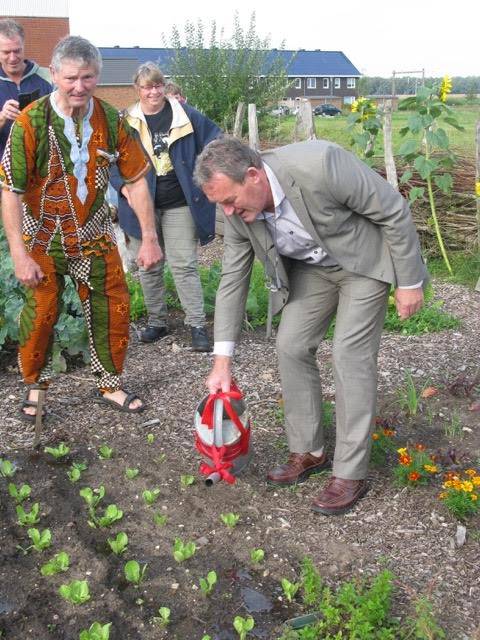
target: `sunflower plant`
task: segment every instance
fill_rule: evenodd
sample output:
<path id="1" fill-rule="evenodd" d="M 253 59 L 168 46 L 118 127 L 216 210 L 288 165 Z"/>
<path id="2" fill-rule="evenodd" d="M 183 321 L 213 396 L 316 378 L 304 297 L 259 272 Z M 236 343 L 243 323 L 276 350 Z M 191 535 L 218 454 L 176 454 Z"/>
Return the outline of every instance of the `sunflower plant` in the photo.
<path id="1" fill-rule="evenodd" d="M 351 113 L 347 119 L 347 129 L 351 134 L 350 145 L 354 147 L 362 158 L 367 164 L 371 164 L 374 153 L 375 145 L 378 134 L 382 129 L 382 124 L 381 113 L 374 101 L 364 97 L 360 97 L 351 104 Z"/>
<path id="2" fill-rule="evenodd" d="M 449 139 L 444 124 L 463 130 L 455 118 L 453 112 L 446 104 L 447 95 L 451 92 L 451 79 L 446 76 L 439 87 L 421 87 L 416 95 L 400 101 L 397 109 L 411 112 L 406 125 L 399 132 L 402 137 L 410 135 L 401 146 L 399 152 L 412 167 L 407 169 L 400 179 L 400 183 L 405 183 L 410 180 L 415 170 L 425 182 L 431 214 L 429 222 L 434 229 L 442 257 L 450 275 L 452 270 L 443 239 L 438 219 L 434 194 L 434 186 L 447 195 L 451 192 L 453 184 L 452 176 L 449 172 L 454 166 L 455 156 L 449 147 Z M 408 194 L 411 203 L 425 195 L 425 187 L 413 187 Z"/>

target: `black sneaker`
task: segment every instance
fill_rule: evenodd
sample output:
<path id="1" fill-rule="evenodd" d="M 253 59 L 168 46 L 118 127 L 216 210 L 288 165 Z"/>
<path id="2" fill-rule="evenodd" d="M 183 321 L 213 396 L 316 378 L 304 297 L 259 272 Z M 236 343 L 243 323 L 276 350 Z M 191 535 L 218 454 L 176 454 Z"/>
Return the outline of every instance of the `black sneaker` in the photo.
<path id="1" fill-rule="evenodd" d="M 169 332 L 167 326 L 152 326 L 148 325 L 145 329 L 143 329 L 140 335 L 140 341 L 147 343 L 151 343 L 156 341 L 166 336 Z"/>
<path id="2" fill-rule="evenodd" d="M 205 325 L 203 326 L 197 327 L 191 326 L 192 347 L 193 351 L 200 352 L 210 352 L 212 349 Z"/>

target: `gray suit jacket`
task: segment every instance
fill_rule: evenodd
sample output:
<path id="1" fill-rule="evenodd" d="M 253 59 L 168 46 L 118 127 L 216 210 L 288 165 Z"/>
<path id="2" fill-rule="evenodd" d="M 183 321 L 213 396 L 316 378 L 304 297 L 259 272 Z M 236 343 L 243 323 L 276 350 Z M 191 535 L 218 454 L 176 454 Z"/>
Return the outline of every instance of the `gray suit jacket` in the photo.
<path id="1" fill-rule="evenodd" d="M 427 274 L 409 207 L 404 198 L 373 170 L 351 153 L 332 143 L 320 140 L 293 144 L 263 153 L 262 158 L 275 174 L 301 222 L 317 244 L 321 247 L 346 270 L 399 286 L 409 286 L 426 279 Z M 237 340 L 241 330 L 252 265 L 255 256 L 264 264 L 267 275 L 273 276 L 277 261 L 282 288 L 273 295 L 273 312 L 277 314 L 288 300 L 288 268 L 276 251 L 265 223 L 260 220 L 247 225 L 237 216 L 225 217 L 224 256 L 221 282 L 217 293 L 215 315 L 215 341 Z"/>

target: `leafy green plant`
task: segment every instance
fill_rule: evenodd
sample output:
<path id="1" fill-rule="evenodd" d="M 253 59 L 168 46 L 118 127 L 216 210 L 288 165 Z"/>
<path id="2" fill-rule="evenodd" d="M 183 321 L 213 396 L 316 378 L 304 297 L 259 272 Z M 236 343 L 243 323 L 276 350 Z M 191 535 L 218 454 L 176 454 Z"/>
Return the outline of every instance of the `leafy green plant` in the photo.
<path id="1" fill-rule="evenodd" d="M 104 625 L 98 622 L 94 622 L 89 628 L 88 630 L 82 630 L 80 633 L 79 640 L 109 640 L 110 636 L 110 628 L 112 623 L 108 623 Z"/>
<path id="2" fill-rule="evenodd" d="M 196 551 L 196 547 L 195 543 L 190 541 L 185 543 L 180 539 L 176 538 L 174 542 L 173 549 L 173 555 L 175 560 L 180 563 L 188 559 L 194 555 Z"/>
<path id="3" fill-rule="evenodd" d="M 409 416 L 416 416 L 421 406 L 422 394 L 425 388 L 429 385 L 429 381 L 425 382 L 421 388 L 418 389 L 410 370 L 406 370 L 405 375 L 405 381 L 403 387 L 397 390 L 398 402 L 400 409 L 406 411 Z"/>
<path id="4" fill-rule="evenodd" d="M 113 448 L 111 448 L 106 444 L 104 444 L 99 447 L 98 452 L 100 458 L 103 459 L 111 459 L 113 456 L 114 452 Z"/>
<path id="5" fill-rule="evenodd" d="M 415 169 L 426 183 L 431 214 L 431 221 L 441 253 L 448 271 L 452 273 L 450 262 L 444 245 L 443 238 L 438 218 L 433 188 L 434 186 L 446 194 L 450 194 L 453 184 L 453 180 L 449 171 L 454 167 L 455 157 L 449 147 L 449 140 L 445 129 L 438 124 L 442 122 L 459 130 L 463 129 L 456 120 L 453 112 L 446 104 L 446 97 L 451 89 L 451 83 L 449 78 L 445 77 L 440 87 L 421 87 L 414 97 L 410 97 L 401 101 L 398 106 L 398 110 L 409 110 L 415 112 L 408 118 L 407 125 L 399 131 L 402 136 L 409 134 L 413 136 L 405 141 L 399 152 L 408 162 L 413 164 L 413 169 L 408 169 L 401 178 L 401 183 L 409 182 Z M 424 187 L 415 187 L 410 190 L 409 197 L 411 202 L 423 197 L 425 191 Z"/>
<path id="6" fill-rule="evenodd" d="M 54 575 L 58 573 L 67 571 L 70 565 L 70 559 L 67 553 L 62 551 L 56 554 L 46 563 L 41 566 L 40 571 L 43 576 L 49 576 Z"/>
<path id="7" fill-rule="evenodd" d="M 133 479 L 137 477 L 139 474 L 139 469 L 137 468 L 126 468 L 125 472 L 125 476 L 129 479 Z"/>
<path id="8" fill-rule="evenodd" d="M 149 506 L 153 505 L 157 500 L 160 494 L 160 489 L 156 488 L 152 490 L 145 490 L 142 492 L 142 496 L 145 503 Z"/>
<path id="9" fill-rule="evenodd" d="M 398 463 L 394 470 L 394 477 L 399 485 L 412 487 L 421 484 L 427 484 L 438 471 L 438 466 L 434 463 L 434 459 L 427 452 L 424 445 L 418 443 L 412 447 L 403 447 L 398 449 Z"/>
<path id="10" fill-rule="evenodd" d="M 246 619 L 240 616 L 236 616 L 233 622 L 233 626 L 235 630 L 239 636 L 239 640 L 245 640 L 249 632 L 254 629 L 255 623 L 253 617 L 249 616 Z"/>
<path id="11" fill-rule="evenodd" d="M 449 439 L 453 439 L 457 438 L 459 439 L 463 438 L 463 426 L 458 412 L 454 411 L 450 417 L 450 421 L 445 424 L 444 428 L 444 432 L 445 436 Z"/>
<path id="12" fill-rule="evenodd" d="M 167 515 L 163 514 L 156 512 L 158 513 L 154 513 L 153 519 L 155 524 L 158 526 L 163 526 L 166 524 L 168 517 Z"/>
<path id="13" fill-rule="evenodd" d="M 206 596 L 210 595 L 214 588 L 217 582 L 217 575 L 215 571 L 209 571 L 206 578 L 200 578 L 199 582 L 202 593 Z"/>
<path id="14" fill-rule="evenodd" d="M 70 468 L 67 472 L 67 476 L 72 483 L 74 483 L 80 480 L 82 472 L 86 470 L 89 466 L 84 462 L 73 462 Z"/>
<path id="15" fill-rule="evenodd" d="M 158 610 L 158 616 L 153 618 L 154 623 L 163 628 L 165 628 L 170 622 L 170 618 L 171 612 L 168 607 L 160 607 Z"/>
<path id="16" fill-rule="evenodd" d="M 406 624 L 407 630 L 405 634 L 405 640 L 412 638 L 419 640 L 440 640 L 446 638 L 445 632 L 438 624 L 435 618 L 432 605 L 426 596 L 419 597 L 415 604 L 415 609 L 416 617 L 408 620 Z"/>
<path id="17" fill-rule="evenodd" d="M 250 559 L 253 565 L 254 564 L 260 564 L 264 559 L 265 553 L 263 549 L 259 548 L 257 549 L 252 549 L 250 552 Z"/>
<path id="18" fill-rule="evenodd" d="M 13 483 L 9 483 L 8 488 L 9 495 L 15 500 L 17 504 L 21 504 L 24 501 L 30 496 L 31 492 L 31 486 L 24 484 L 19 488 Z"/>
<path id="19" fill-rule="evenodd" d="M 17 517 L 17 521 L 20 526 L 30 526 L 38 523 L 40 519 L 39 514 L 40 508 L 39 503 L 34 503 L 31 508 L 30 512 L 25 511 L 24 507 L 21 505 L 17 505 L 16 509 Z"/>
<path id="20" fill-rule="evenodd" d="M 107 539 L 108 544 L 111 549 L 116 555 L 120 555 L 124 553 L 128 545 L 128 538 L 127 534 L 123 532 L 119 532 L 115 539 Z"/>
<path id="21" fill-rule="evenodd" d="M 102 484 L 98 489 L 92 489 L 89 487 L 85 487 L 81 489 L 79 493 L 81 497 L 85 500 L 88 508 L 90 517 L 93 519 L 95 518 L 95 511 L 98 505 L 105 496 L 105 489 Z"/>
<path id="22" fill-rule="evenodd" d="M 442 485 L 443 489 L 439 497 L 453 516 L 462 521 L 464 521 L 469 517 L 476 515 L 480 510 L 480 478 L 475 469 L 469 469 L 464 472 L 448 472 Z"/>
<path id="23" fill-rule="evenodd" d="M 32 542 L 31 548 L 33 548 L 37 551 L 40 552 L 51 546 L 51 533 L 49 529 L 41 531 L 35 528 L 29 528 L 27 532 L 29 537 Z"/>
<path id="24" fill-rule="evenodd" d="M 153 433 L 148 433 L 146 439 L 148 444 L 153 444 L 155 440 L 155 437 Z"/>
<path id="25" fill-rule="evenodd" d="M 16 468 L 14 464 L 10 461 L 9 460 L 0 458 L 0 476 L 4 477 L 5 478 L 9 478 L 13 477 L 16 471 Z"/>
<path id="26" fill-rule="evenodd" d="M 148 565 L 144 563 L 143 568 L 136 560 L 129 560 L 124 566 L 124 573 L 126 580 L 132 584 L 137 588 L 141 583 L 143 579 Z"/>
<path id="27" fill-rule="evenodd" d="M 377 137 L 383 126 L 381 116 L 377 106 L 373 100 L 364 97 L 360 97 L 351 104 L 351 113 L 347 119 L 348 124 L 347 128 L 352 137 L 350 142 L 359 152 L 360 157 L 370 165 L 375 151 L 375 144 Z"/>
<path id="28" fill-rule="evenodd" d="M 281 578 L 281 584 L 283 592 L 288 602 L 292 602 L 295 596 L 301 585 L 301 583 L 294 583 L 290 582 L 287 578 Z"/>
<path id="29" fill-rule="evenodd" d="M 87 581 L 73 580 L 72 582 L 60 586 L 58 592 L 63 598 L 72 604 L 82 604 L 90 600 L 89 586 Z"/>
<path id="30" fill-rule="evenodd" d="M 44 452 L 49 454 L 57 460 L 67 456 L 70 452 L 70 448 L 62 442 L 56 447 L 45 447 Z"/>
<path id="31" fill-rule="evenodd" d="M 303 601 L 305 605 L 309 610 L 314 607 L 321 597 L 322 589 L 322 580 L 310 557 L 306 557 L 302 560 L 301 571 L 301 584 L 303 592 Z"/>
<path id="32" fill-rule="evenodd" d="M 180 475 L 180 480 L 182 487 L 187 487 L 193 485 L 195 481 L 195 477 L 192 475 Z"/>
<path id="33" fill-rule="evenodd" d="M 221 521 L 230 529 L 234 529 L 237 524 L 240 518 L 240 515 L 232 512 L 228 512 L 230 513 L 221 514 L 220 517 Z"/>
<path id="34" fill-rule="evenodd" d="M 103 515 L 99 517 L 96 514 L 89 523 L 91 526 L 105 528 L 111 526 L 115 522 L 121 520 L 123 517 L 123 511 L 114 504 L 109 504 L 106 508 Z"/>

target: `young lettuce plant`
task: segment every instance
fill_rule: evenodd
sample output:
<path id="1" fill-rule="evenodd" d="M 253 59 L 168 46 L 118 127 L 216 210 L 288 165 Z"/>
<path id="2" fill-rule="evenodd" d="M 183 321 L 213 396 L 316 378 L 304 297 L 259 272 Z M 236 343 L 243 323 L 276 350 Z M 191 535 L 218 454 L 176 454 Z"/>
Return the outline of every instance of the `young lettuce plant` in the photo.
<path id="1" fill-rule="evenodd" d="M 43 576 L 49 576 L 54 575 L 58 573 L 67 571 L 69 567 L 70 563 L 70 559 L 67 553 L 62 551 L 58 553 L 50 560 L 41 567 L 40 571 Z"/>
<path id="2" fill-rule="evenodd" d="M 124 574 L 127 581 L 132 583 L 137 589 L 143 579 L 148 565 L 146 563 L 142 568 L 136 560 L 132 560 L 127 562 L 124 566 Z"/>
<path id="3" fill-rule="evenodd" d="M 55 460 L 58 460 L 65 457 L 70 453 L 70 448 L 64 444 L 66 443 L 61 442 L 57 447 L 45 447 L 44 452 L 49 454 L 53 456 Z"/>
<path id="4" fill-rule="evenodd" d="M 194 542 L 189 542 L 185 543 L 180 539 L 176 538 L 174 543 L 173 550 L 173 555 L 175 560 L 180 563 L 188 559 L 194 555 L 196 550 L 196 546 Z"/>
<path id="5" fill-rule="evenodd" d="M 230 512 L 231 513 L 221 514 L 220 517 L 221 521 L 230 529 L 234 529 L 237 524 L 240 518 L 240 516 L 241 515 Z"/>
<path id="6" fill-rule="evenodd" d="M 34 548 L 36 551 L 41 552 L 45 549 L 51 547 L 51 533 L 49 529 L 41 531 L 35 528 L 31 528 L 27 531 L 29 538 L 32 540 L 32 544 L 30 548 Z"/>
<path id="7" fill-rule="evenodd" d="M 80 633 L 79 640 L 109 640 L 110 636 L 110 629 L 112 622 L 104 625 L 98 622 L 94 622 L 89 628 L 88 630 L 82 630 Z"/>
<path id="8" fill-rule="evenodd" d="M 127 533 L 121 532 L 117 534 L 116 539 L 108 539 L 108 544 L 113 552 L 114 553 L 119 556 L 124 553 L 127 548 L 128 544 L 128 538 Z"/>
<path id="9" fill-rule="evenodd" d="M 156 512 L 153 517 L 154 523 L 158 526 L 164 526 L 166 523 L 168 518 L 167 515 Z"/>
<path id="10" fill-rule="evenodd" d="M 8 489 L 9 495 L 15 500 L 17 504 L 20 504 L 30 496 L 31 492 L 31 486 L 24 484 L 19 488 L 13 483 L 8 483 Z"/>
<path id="11" fill-rule="evenodd" d="M 133 479 L 137 477 L 139 473 L 139 469 L 137 468 L 126 468 L 125 472 L 125 476 L 129 479 Z"/>
<path id="12" fill-rule="evenodd" d="M 96 514 L 92 520 L 87 523 L 94 528 L 98 527 L 103 528 L 110 527 L 113 523 L 123 518 L 123 511 L 118 508 L 116 504 L 111 504 L 106 507 L 103 516 L 97 517 Z"/>
<path id="13" fill-rule="evenodd" d="M 98 505 L 103 498 L 105 494 L 105 489 L 103 485 L 93 491 L 90 487 L 86 487 L 80 490 L 79 494 L 85 501 L 87 505 L 90 519 L 89 522 L 95 522 L 96 516 L 96 509 Z"/>
<path id="14" fill-rule="evenodd" d="M 153 622 L 162 628 L 165 628 L 170 622 L 170 618 L 171 610 L 167 607 L 160 607 L 158 610 L 158 617 L 153 617 Z"/>
<path id="15" fill-rule="evenodd" d="M 281 582 L 282 589 L 287 601 L 291 603 L 301 585 L 298 583 L 293 583 L 284 577 Z"/>
<path id="16" fill-rule="evenodd" d="M 181 475 L 180 480 L 182 487 L 187 487 L 193 485 L 195 481 L 195 477 L 192 475 Z"/>
<path id="17" fill-rule="evenodd" d="M 206 596 L 209 596 L 212 592 L 217 582 L 217 575 L 215 571 L 210 571 L 205 578 L 200 578 L 199 582 L 202 593 Z"/>
<path id="18" fill-rule="evenodd" d="M 88 601 L 90 598 L 89 586 L 86 580 L 81 581 L 75 580 L 67 584 L 61 585 L 58 591 L 63 598 L 72 604 L 82 604 Z"/>
<path id="19" fill-rule="evenodd" d="M 87 466 L 86 462 L 73 462 L 67 474 L 68 477 L 71 482 L 74 483 L 80 480 L 82 472 L 86 470 Z"/>
<path id="20" fill-rule="evenodd" d="M 153 505 L 158 498 L 160 494 L 160 489 L 156 488 L 155 489 L 149 490 L 144 490 L 142 494 L 143 499 L 145 503 L 149 506 Z"/>
<path id="21" fill-rule="evenodd" d="M 259 548 L 257 549 L 252 549 L 250 552 L 250 559 L 252 564 L 257 565 L 261 563 L 264 559 L 265 554 L 263 549 Z"/>
<path id="22" fill-rule="evenodd" d="M 249 632 L 254 628 L 255 624 L 254 620 L 250 615 L 246 619 L 240 616 L 236 616 L 234 619 L 233 626 L 237 632 L 239 636 L 239 640 L 245 640 Z"/>
<path id="23" fill-rule="evenodd" d="M 0 458 L 0 476 L 4 477 L 5 478 L 9 478 L 13 477 L 16 471 L 16 466 L 10 461 L 9 460 Z"/>
<path id="24" fill-rule="evenodd" d="M 40 511 L 39 503 L 34 503 L 31 508 L 30 512 L 26 512 L 23 506 L 17 504 L 16 511 L 18 520 L 17 521 L 20 526 L 31 526 L 38 523 L 40 519 L 39 516 L 39 509 Z"/>
<path id="25" fill-rule="evenodd" d="M 99 447 L 98 452 L 100 458 L 103 459 L 111 459 L 113 456 L 114 452 L 113 448 L 111 448 L 106 444 L 104 444 Z"/>

